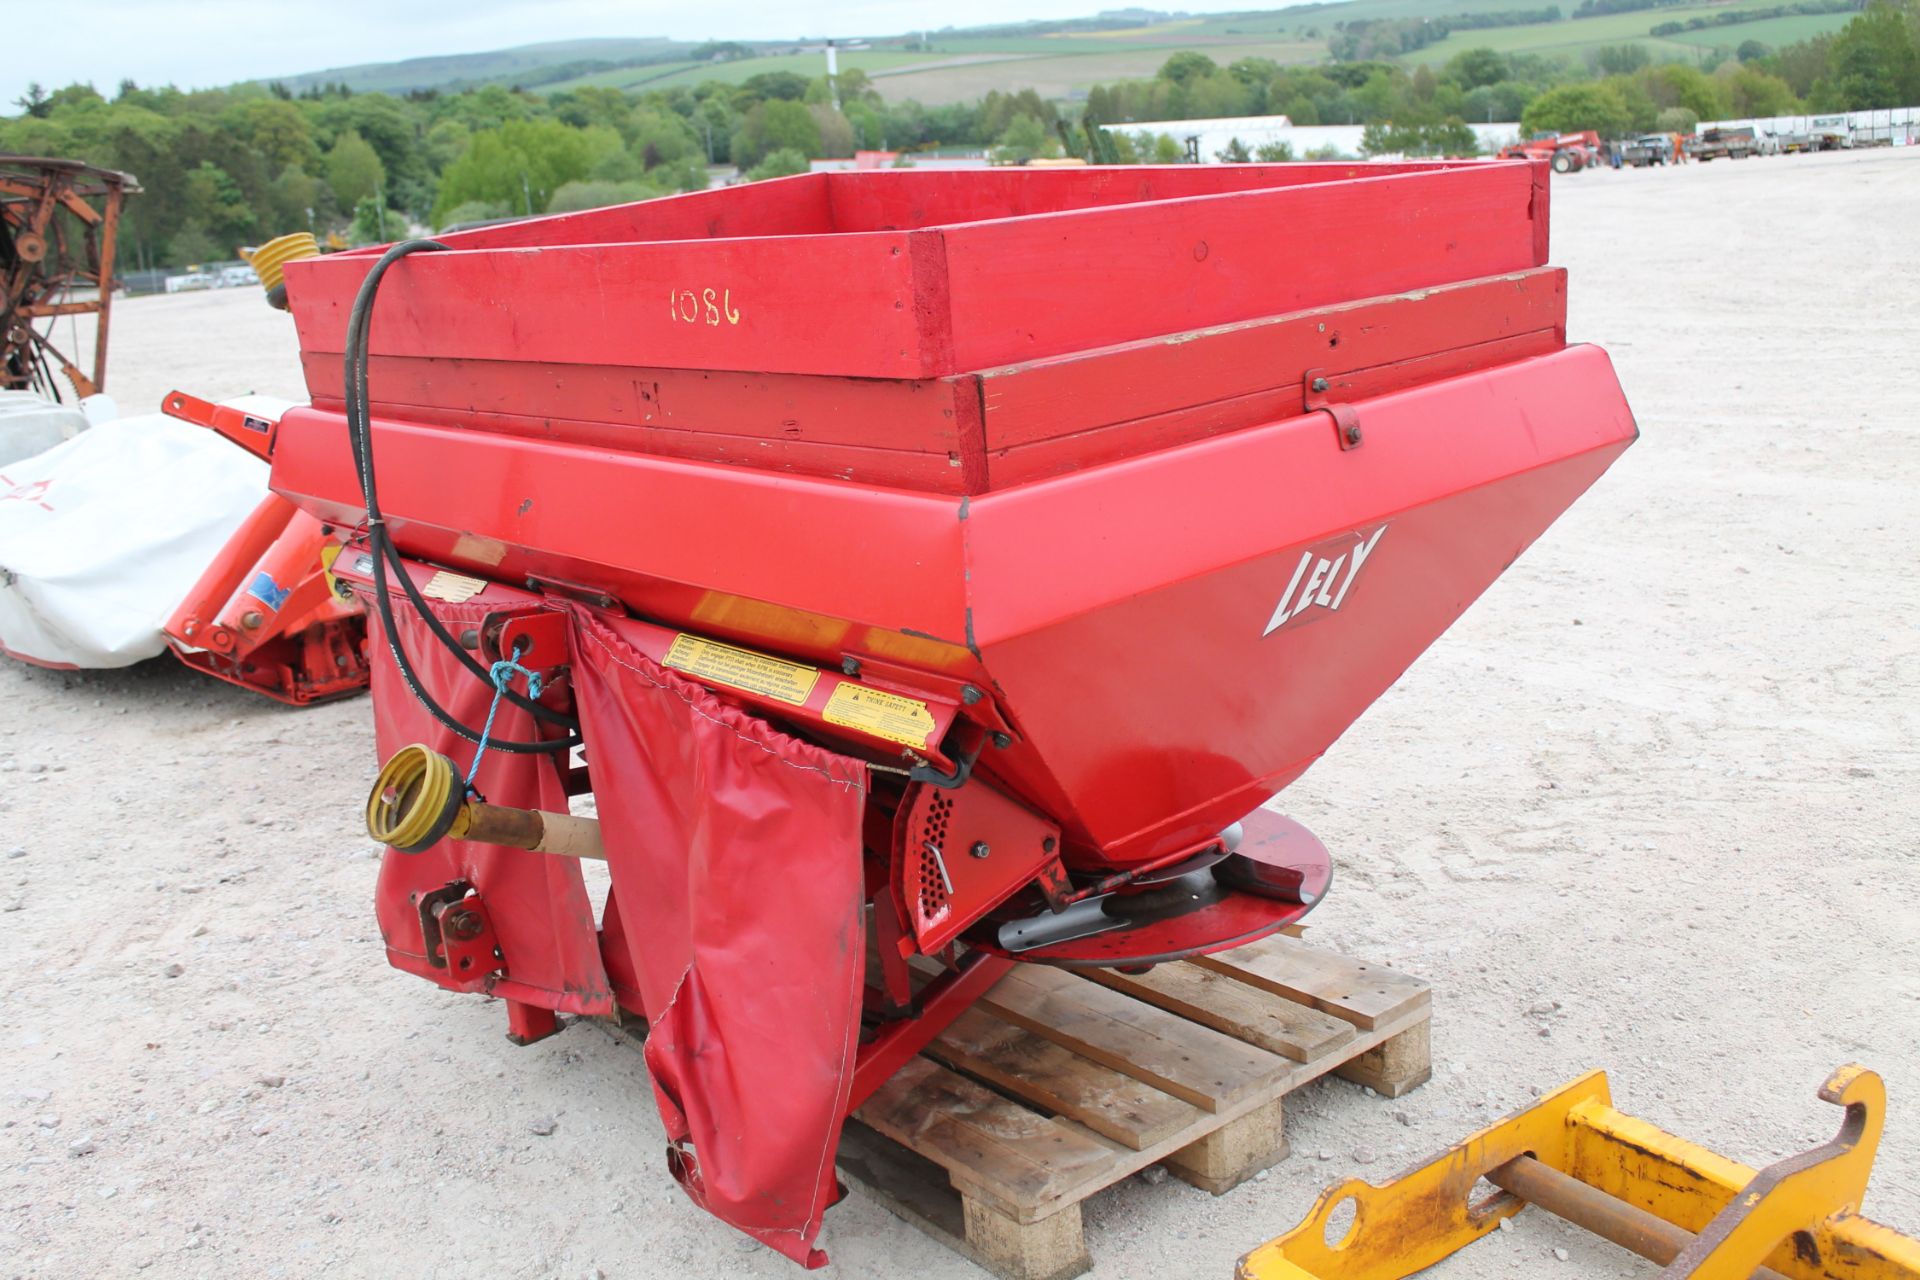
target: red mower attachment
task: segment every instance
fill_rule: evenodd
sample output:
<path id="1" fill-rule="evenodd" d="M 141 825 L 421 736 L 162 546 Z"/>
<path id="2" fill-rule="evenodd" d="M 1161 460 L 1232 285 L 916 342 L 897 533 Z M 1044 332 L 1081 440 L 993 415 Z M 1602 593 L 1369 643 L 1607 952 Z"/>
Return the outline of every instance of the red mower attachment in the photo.
<path id="1" fill-rule="evenodd" d="M 1565 273 L 1548 267 L 1546 165 L 1486 163 L 822 173 L 290 263 L 285 275 L 313 405 L 288 411 L 272 438 L 273 488 L 320 521 L 357 531 L 334 572 L 369 609 L 379 747 L 472 783 L 431 789 L 388 775 L 369 800 L 371 829 L 415 833 L 383 863 L 377 906 L 391 962 L 447 987 L 503 996 L 518 1038 L 551 1028 L 553 1012 L 640 1015 L 672 1172 L 699 1204 L 811 1266 L 841 1120 L 1015 962 L 1138 967 L 1236 946 L 1296 922 L 1329 891 L 1330 858 L 1304 827 L 1263 811 L 1632 441 L 1637 431 L 1604 352 L 1565 344 Z M 585 791 L 597 798 L 599 841 L 613 885 L 597 923 L 574 857 L 497 833 L 545 830 Z M 451 916 L 492 945 L 447 941 Z"/>
<path id="2" fill-rule="evenodd" d="M 368 684 L 364 620 L 353 598 L 337 591 L 327 567 L 341 545 L 329 528 L 279 495 L 270 493 L 239 527 L 163 628 L 175 655 L 187 666 L 295 706 L 356 693 Z M 250 452 L 269 459 L 275 422 L 251 413 L 201 400 L 176 391 L 166 397 L 161 408 L 170 416 L 207 427 Z"/>

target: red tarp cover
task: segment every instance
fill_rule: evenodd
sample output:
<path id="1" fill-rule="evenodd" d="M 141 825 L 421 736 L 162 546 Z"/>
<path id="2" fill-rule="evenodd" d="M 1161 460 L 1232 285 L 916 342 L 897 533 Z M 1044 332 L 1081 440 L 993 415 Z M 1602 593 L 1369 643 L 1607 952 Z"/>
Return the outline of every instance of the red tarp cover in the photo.
<path id="1" fill-rule="evenodd" d="M 486 908 L 507 967 L 508 979 L 485 987 L 497 995 L 574 1014 L 610 1015 L 615 1002 L 599 955 L 592 904 L 575 861 L 502 846 L 446 840 L 416 855 L 386 850 L 376 892 L 376 914 L 392 965 L 457 990 L 480 990 L 479 982 L 462 980 L 429 964 L 422 953 L 420 914 L 411 899 L 461 879 L 474 886 Z M 407 688 L 395 664 L 375 610 L 369 609 L 371 681 L 379 759 L 385 760 L 402 747 L 418 741 L 454 760 L 463 773 L 475 747 L 436 722 Z M 400 639 L 421 683 L 444 708 L 466 725 L 483 724 L 493 689 L 461 667 L 404 599 L 396 598 L 394 613 Z M 546 761 L 489 752 L 475 783 L 491 803 L 566 812 L 566 796 L 554 768 Z M 497 606 L 476 601 L 463 604 L 435 603 L 435 613 L 453 634 L 478 627 Z M 503 703 L 494 726 L 495 737 L 518 741 L 538 737 L 530 714 Z"/>
<path id="2" fill-rule="evenodd" d="M 671 1147 L 669 1165 L 690 1196 L 708 1211 L 808 1267 L 825 1265 L 825 1253 L 810 1247 L 837 1192 L 833 1168 L 856 1052 L 865 961 L 861 828 L 866 773 L 859 763 L 794 739 L 658 666 L 623 640 L 612 623 L 579 608 L 571 615 L 575 687 L 618 913 L 650 1025 L 645 1054 Z"/>

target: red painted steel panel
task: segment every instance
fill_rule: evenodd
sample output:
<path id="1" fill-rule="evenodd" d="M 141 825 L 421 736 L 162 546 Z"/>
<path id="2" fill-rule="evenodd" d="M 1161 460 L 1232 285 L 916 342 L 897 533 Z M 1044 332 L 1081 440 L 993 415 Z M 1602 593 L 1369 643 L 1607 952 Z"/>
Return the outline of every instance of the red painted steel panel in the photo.
<path id="1" fill-rule="evenodd" d="M 754 186 L 461 234 L 454 252 L 412 257 L 389 275 L 371 337 L 374 354 L 512 360 L 531 365 L 616 364 L 880 377 L 927 377 L 1541 265 L 1533 171 L 1522 162 L 1463 165 L 1297 166 L 966 174 L 863 173 Z M 305 352 L 339 352 L 352 296 L 371 259 L 355 252 L 288 264 L 288 293 Z"/>
<path id="2" fill-rule="evenodd" d="M 1365 445 L 1342 451 L 1323 413 L 990 496 L 973 503 L 968 526 L 974 633 L 999 697 L 1047 775 L 1023 777 L 1028 792 L 1115 859 L 1142 858 L 1218 829 L 1296 777 L 1630 442 L 1636 431 L 1603 352 L 1581 348 L 1361 403 Z M 1307 549 L 1332 536 L 1388 528 L 1350 597 L 1269 635 L 1264 633 Z M 1022 765 L 993 760 L 996 775 Z"/>
<path id="3" fill-rule="evenodd" d="M 1565 323 L 1565 271 L 1544 269 L 1236 323 L 984 370 L 980 375 L 989 449 L 1001 450 L 1285 386 L 1298 396 L 1302 374 L 1308 367 L 1335 374 L 1540 331 L 1561 332 Z"/>
<path id="4" fill-rule="evenodd" d="M 1304 397 L 1298 382 L 1280 389 L 1120 423 L 992 453 L 988 463 L 994 489 L 1000 489 L 1255 426 L 1298 415 Z M 1342 403 L 1557 351 L 1565 345 L 1556 331 L 1541 331 L 1330 377 L 1334 401 Z"/>
<path id="5" fill-rule="evenodd" d="M 698 192 L 451 233 L 435 237 L 455 248 L 509 248 L 792 235 L 822 235 L 838 230 L 829 211 L 826 176 L 809 174 L 755 183 L 749 192 L 736 188 Z M 382 245 L 351 251 L 354 256 L 377 257 Z"/>
<path id="6" fill-rule="evenodd" d="M 369 360 L 369 383 L 384 414 L 411 418 L 416 408 L 491 415 L 513 415 L 687 433 L 727 435 L 800 443 L 852 445 L 947 455 L 961 449 L 961 430 L 956 422 L 955 383 L 948 381 L 832 378 L 814 376 L 611 365 L 564 365 L 530 379 L 526 367 L 511 361 L 376 357 Z M 342 398 L 342 360 L 337 353 L 315 352 L 302 355 L 308 389 L 316 403 L 337 408 Z M 618 431 L 609 431 L 606 444 L 619 440 Z"/>
<path id="7" fill-rule="evenodd" d="M 496 577 L 504 565 L 604 587 L 617 574 L 714 592 L 898 631 L 910 630 L 957 643 L 966 633 L 958 502 L 938 496 L 426 425 L 376 420 L 374 453 L 383 507 L 403 548 L 424 553 L 426 547 Z M 324 515 L 352 525 L 363 515 L 341 416 L 302 406 L 282 419 L 271 480 L 275 489 Z M 463 555 L 451 545 L 461 538 L 471 547 Z"/>
<path id="8" fill-rule="evenodd" d="M 865 376 L 912 377 L 934 373 L 916 313 L 905 233 L 876 233 L 584 245 L 418 254 L 398 264 L 384 277 L 369 340 L 373 354 L 516 360 L 535 378 L 541 364 L 610 364 L 821 373 L 823 364 Z M 333 254 L 287 264 L 288 293 L 303 352 L 341 352 L 354 295 L 370 264 L 366 257 Z"/>
<path id="9" fill-rule="evenodd" d="M 952 295 L 952 328 L 958 367 L 976 369 L 1102 345 L 1538 267 L 1531 216 L 1532 175 L 1525 165 L 1491 165 L 1454 169 L 973 224 L 943 230 Z"/>
<path id="10" fill-rule="evenodd" d="M 1336 164 L 1119 166 L 1048 169 L 1004 168 L 963 172 L 932 170 L 851 172 L 827 174 L 827 198 L 834 229 L 841 231 L 913 229 L 1142 202 L 1179 199 L 1411 172 L 1430 172 L 1448 163 L 1349 162 Z M 1457 167 L 1482 162 L 1452 162 Z"/>

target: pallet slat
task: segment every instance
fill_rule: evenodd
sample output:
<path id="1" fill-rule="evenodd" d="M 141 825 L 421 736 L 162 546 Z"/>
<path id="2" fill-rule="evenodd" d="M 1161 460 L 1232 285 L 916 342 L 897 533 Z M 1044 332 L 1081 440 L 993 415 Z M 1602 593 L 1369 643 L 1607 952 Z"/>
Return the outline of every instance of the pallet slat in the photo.
<path id="1" fill-rule="evenodd" d="M 1100 984 L 1299 1063 L 1311 1062 L 1348 1044 L 1356 1037 L 1351 1023 L 1289 1000 L 1275 1000 L 1270 994 L 1237 981 L 1229 975 L 1191 964 L 1158 965 L 1146 974 L 1132 975 L 1113 970 L 1090 970 L 1084 976 Z"/>
<path id="2" fill-rule="evenodd" d="M 1243 1101 L 1276 1082 L 1287 1067 L 1285 1059 L 1058 969 L 1030 965 L 1018 967 L 986 994 L 980 1004 L 1000 1016 L 1088 1058 L 1180 1098 L 1204 1110 L 1216 1112 Z"/>
<path id="3" fill-rule="evenodd" d="M 925 1058 L 915 1058 L 875 1093 L 858 1113 L 862 1122 L 945 1167 L 956 1180 L 976 1184 L 1016 1208 L 1056 1199 L 1097 1179 L 1110 1163 L 1109 1149 Z"/>
<path id="4" fill-rule="evenodd" d="M 1134 1150 L 1142 1150 L 1166 1139 L 1199 1119 L 1200 1109 L 1018 1026 L 1000 1020 L 977 1008 L 961 1016 L 933 1045 L 930 1052 L 938 1058 L 1046 1110 L 1067 1117 Z"/>
<path id="5" fill-rule="evenodd" d="M 1196 958 L 1192 963 L 1289 1000 L 1300 1002 L 1367 1030 L 1419 1008 L 1431 1006 L 1428 984 L 1383 966 L 1370 965 L 1278 935 L 1232 950 Z"/>

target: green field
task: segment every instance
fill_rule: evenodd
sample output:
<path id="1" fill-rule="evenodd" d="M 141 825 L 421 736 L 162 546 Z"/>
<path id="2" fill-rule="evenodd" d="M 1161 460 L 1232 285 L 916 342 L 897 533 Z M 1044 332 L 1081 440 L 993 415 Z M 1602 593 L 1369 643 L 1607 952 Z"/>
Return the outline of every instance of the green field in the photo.
<path id="1" fill-rule="evenodd" d="M 1657 38 L 1648 34 L 1653 25 L 1715 15 L 1733 8 L 1773 8 L 1773 0 L 1755 5 L 1702 4 L 1677 6 L 1542 24 L 1460 31 L 1407 57 L 1410 63 L 1440 64 L 1466 49 L 1485 47 L 1504 53 L 1580 56 L 1593 49 L 1610 45 L 1640 44 L 1657 60 L 1692 59 L 1711 48 L 1731 49 L 1751 37 L 1773 46 L 1841 29 L 1854 14 L 1804 15 L 1719 26 Z"/>
<path id="2" fill-rule="evenodd" d="M 1008 40 L 933 40 L 927 53 L 882 49 L 841 52 L 839 65 L 864 70 L 884 97 L 933 105 L 974 100 L 995 89 L 1010 91 L 1032 88 L 1046 97 L 1064 98 L 1102 82 L 1150 77 L 1176 51 L 1195 48 L 1224 62 L 1241 57 L 1266 57 L 1282 63 L 1318 62 L 1325 58 L 1324 46 L 1315 42 L 1192 42 L 1073 37 Z M 597 73 L 540 87 L 543 93 L 594 86 L 638 90 L 691 86 L 711 80 L 738 84 L 761 72 L 787 71 L 812 76 L 825 73 L 824 53 L 783 54 L 719 63 L 664 63 Z"/>
<path id="3" fill-rule="evenodd" d="M 660 56 L 679 48 L 693 47 L 662 38 L 562 40 L 479 53 L 446 55 L 352 66 L 275 78 L 294 92 L 317 86 L 344 83 L 356 92 L 402 93 L 412 89 L 445 87 L 458 84 L 505 83 L 568 62 L 587 60 L 615 61 Z"/>
<path id="4" fill-rule="evenodd" d="M 1773 48 L 1839 31 L 1855 14 L 1833 14 L 1829 15 L 1795 15 L 1681 33 L 1669 38 L 1674 41 L 1700 47 L 1731 50 L 1750 38 Z"/>
<path id="5" fill-rule="evenodd" d="M 825 53 L 809 52 L 758 57 L 718 63 L 681 61 L 621 68 L 540 86 L 541 93 L 589 87 L 612 87 L 626 89 L 659 88 L 713 81 L 739 84 L 756 74 L 778 71 L 794 72 L 810 78 L 826 74 Z M 891 68 L 935 61 L 933 55 L 864 50 L 840 53 L 838 61 L 841 68 L 858 68 L 870 74 Z"/>
<path id="6" fill-rule="evenodd" d="M 1284 9 L 1189 17 L 1127 28 L 1091 30 L 1070 26 L 942 32 L 871 37 L 872 47 L 840 53 L 840 66 L 865 71 L 885 98 L 937 104 L 975 100 L 990 91 L 1033 89 L 1049 99 L 1074 98 L 1095 84 L 1150 76 L 1177 51 L 1203 52 L 1223 65 L 1244 57 L 1265 57 L 1286 65 L 1326 61 L 1326 39 L 1340 22 L 1424 18 L 1538 4 L 1534 0 L 1350 0 Z M 571 40 L 496 51 L 336 69 L 285 79 L 292 88 L 343 79 L 355 88 L 386 90 L 537 81 L 539 71 L 581 62 L 662 58 L 537 86 L 543 93 L 598 85 L 631 91 L 696 85 L 711 80 L 737 84 L 764 72 L 784 71 L 812 77 L 825 72 L 824 52 L 793 52 L 793 44 L 747 42 L 763 54 L 728 62 L 667 60 L 694 47 L 662 39 Z M 1843 28 L 1853 14 L 1799 15 L 1714 26 L 1656 39 L 1648 33 L 1654 25 L 1768 7 L 1779 0 L 1722 0 L 1555 22 L 1460 31 L 1405 58 L 1408 63 L 1436 65 L 1471 47 L 1578 60 L 1607 45 L 1640 44 L 1657 60 L 1698 60 L 1711 51 L 1730 51 L 1751 38 L 1773 48 Z"/>

